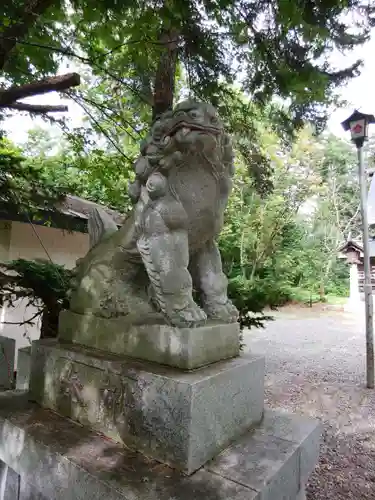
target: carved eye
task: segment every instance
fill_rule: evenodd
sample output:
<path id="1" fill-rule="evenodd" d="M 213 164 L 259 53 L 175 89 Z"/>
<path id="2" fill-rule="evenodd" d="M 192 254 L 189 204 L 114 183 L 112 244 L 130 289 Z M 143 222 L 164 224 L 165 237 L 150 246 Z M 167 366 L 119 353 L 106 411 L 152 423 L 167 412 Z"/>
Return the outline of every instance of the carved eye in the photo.
<path id="1" fill-rule="evenodd" d="M 195 110 L 191 110 L 189 113 L 190 116 L 194 119 L 198 118 L 199 117 L 199 113 Z"/>
<path id="2" fill-rule="evenodd" d="M 211 119 L 211 123 L 216 124 L 218 123 L 218 118 L 216 116 L 212 116 Z"/>
<path id="3" fill-rule="evenodd" d="M 183 111 L 177 111 L 179 112 L 175 113 L 175 117 L 181 117 L 185 115 L 185 112 Z"/>

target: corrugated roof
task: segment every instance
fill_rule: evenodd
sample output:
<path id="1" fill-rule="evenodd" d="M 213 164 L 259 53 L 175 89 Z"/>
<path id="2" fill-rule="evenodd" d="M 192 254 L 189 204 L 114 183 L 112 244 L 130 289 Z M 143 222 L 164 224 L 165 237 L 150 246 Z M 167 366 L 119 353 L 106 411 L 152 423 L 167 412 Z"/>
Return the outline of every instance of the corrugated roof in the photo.
<path id="1" fill-rule="evenodd" d="M 361 252 L 361 256 L 363 256 L 363 248 L 362 241 L 358 241 L 350 240 L 352 241 L 347 241 L 338 251 L 338 252 L 342 252 L 347 246 L 352 246 Z M 369 242 L 369 251 L 370 257 L 375 257 L 375 239 L 371 239 Z"/>
<path id="2" fill-rule="evenodd" d="M 363 250 L 362 245 L 360 241 L 351 240 L 347 240 L 338 250 L 338 252 L 342 252 L 348 248 L 348 247 L 352 247 L 356 250 L 360 251 L 361 253 Z"/>
<path id="3" fill-rule="evenodd" d="M 76 196 L 68 195 L 64 200 L 56 205 L 56 207 L 59 212 L 69 216 L 82 219 L 87 220 L 95 208 L 99 208 L 104 211 L 115 221 L 117 225 L 122 225 L 125 215 L 119 212 L 102 205 Z"/>

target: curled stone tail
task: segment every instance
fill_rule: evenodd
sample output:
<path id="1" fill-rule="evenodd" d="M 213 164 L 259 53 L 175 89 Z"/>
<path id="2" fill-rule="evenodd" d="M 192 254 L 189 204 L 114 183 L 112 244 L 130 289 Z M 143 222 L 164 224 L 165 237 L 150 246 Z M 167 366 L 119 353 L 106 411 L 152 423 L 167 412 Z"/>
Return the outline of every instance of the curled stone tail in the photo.
<path id="1" fill-rule="evenodd" d="M 90 244 L 90 249 L 97 245 L 103 238 L 109 236 L 118 230 L 117 226 L 113 219 L 103 210 L 95 208 L 93 212 L 90 215 L 88 221 L 88 229 Z"/>

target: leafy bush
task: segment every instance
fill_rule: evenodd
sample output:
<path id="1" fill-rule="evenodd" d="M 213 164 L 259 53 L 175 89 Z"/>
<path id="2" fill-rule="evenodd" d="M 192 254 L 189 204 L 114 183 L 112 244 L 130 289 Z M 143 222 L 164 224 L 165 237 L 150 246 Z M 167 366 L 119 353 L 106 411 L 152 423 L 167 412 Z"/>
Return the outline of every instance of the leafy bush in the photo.
<path id="1" fill-rule="evenodd" d="M 56 337 L 58 329 L 58 319 L 60 311 L 68 307 L 67 293 L 74 273 L 62 266 L 44 260 L 30 261 L 23 259 L 19 259 L 5 264 L 1 264 L 0 275 L 0 306 L 14 307 L 20 299 L 27 300 L 26 305 L 35 307 L 38 312 L 19 324 L 34 324 L 37 319 L 41 317 L 41 338 L 52 337 Z"/>
<path id="2" fill-rule="evenodd" d="M 255 328 L 264 327 L 264 322 L 268 320 L 273 320 L 272 316 L 265 315 L 262 311 L 267 306 L 274 308 L 279 304 L 274 296 L 273 304 L 271 299 L 272 295 L 266 283 L 256 279 L 255 281 L 246 280 L 238 276 L 229 280 L 228 294 L 235 305 L 238 309 L 240 314 L 239 320 L 241 331 L 245 328 Z"/>

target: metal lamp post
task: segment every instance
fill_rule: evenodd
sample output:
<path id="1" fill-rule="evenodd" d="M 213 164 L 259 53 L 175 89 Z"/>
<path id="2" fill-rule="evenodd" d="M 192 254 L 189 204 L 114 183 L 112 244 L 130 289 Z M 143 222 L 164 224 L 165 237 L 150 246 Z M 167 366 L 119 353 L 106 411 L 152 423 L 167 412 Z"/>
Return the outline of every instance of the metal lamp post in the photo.
<path id="1" fill-rule="evenodd" d="M 362 225 L 364 264 L 364 273 L 365 277 L 364 284 L 366 331 L 366 376 L 368 388 L 374 388 L 374 356 L 373 333 L 373 301 L 371 279 L 371 271 L 369 249 L 369 232 L 367 208 L 367 189 L 363 158 L 363 147 L 364 143 L 368 138 L 368 132 L 369 124 L 375 123 L 375 119 L 374 115 L 364 114 L 355 109 L 354 113 L 342 122 L 342 126 L 345 131 L 350 130 L 352 142 L 356 145 L 358 156 L 358 164 L 360 191 Z"/>

